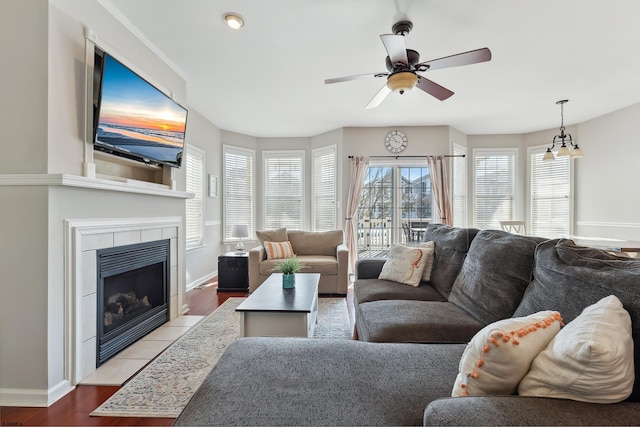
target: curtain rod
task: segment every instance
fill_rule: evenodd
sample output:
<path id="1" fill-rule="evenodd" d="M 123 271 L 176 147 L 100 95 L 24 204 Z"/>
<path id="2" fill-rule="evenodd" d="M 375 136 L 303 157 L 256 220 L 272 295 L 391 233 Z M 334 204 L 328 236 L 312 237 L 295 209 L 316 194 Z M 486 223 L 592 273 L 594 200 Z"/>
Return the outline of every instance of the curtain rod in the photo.
<path id="1" fill-rule="evenodd" d="M 386 155 L 382 156 L 378 155 L 379 156 L 367 156 L 370 158 L 391 158 L 395 159 L 404 158 L 426 158 L 431 156 L 423 155 L 424 156 L 408 155 L 403 156 L 395 155 L 397 156 L 390 155 Z M 460 155 L 443 155 L 443 157 L 461 157 L 463 158 L 467 156 L 463 154 L 458 154 Z M 349 154 L 348 158 L 351 159 L 355 156 Z"/>

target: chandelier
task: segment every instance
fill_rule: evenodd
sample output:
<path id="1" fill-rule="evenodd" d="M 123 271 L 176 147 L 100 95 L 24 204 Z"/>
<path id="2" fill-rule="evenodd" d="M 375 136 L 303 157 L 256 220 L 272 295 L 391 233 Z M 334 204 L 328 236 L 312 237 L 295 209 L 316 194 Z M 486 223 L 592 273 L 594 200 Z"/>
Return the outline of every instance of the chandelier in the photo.
<path id="1" fill-rule="evenodd" d="M 554 136 L 551 147 L 548 148 L 543 157 L 543 161 L 550 161 L 556 159 L 552 151 L 558 143 L 560 147 L 556 155 L 559 156 L 569 156 L 572 158 L 579 158 L 584 156 L 583 152 L 579 146 L 574 141 L 570 133 L 565 133 L 563 110 L 563 105 L 569 101 L 567 100 L 562 100 L 555 102 L 561 106 L 561 121 L 560 134 Z"/>

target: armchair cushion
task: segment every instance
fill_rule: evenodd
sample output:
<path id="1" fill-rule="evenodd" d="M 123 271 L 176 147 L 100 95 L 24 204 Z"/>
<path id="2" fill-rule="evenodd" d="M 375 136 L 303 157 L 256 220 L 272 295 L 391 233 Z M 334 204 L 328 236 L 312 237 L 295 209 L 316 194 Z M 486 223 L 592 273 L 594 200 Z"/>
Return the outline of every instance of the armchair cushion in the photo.
<path id="1" fill-rule="evenodd" d="M 288 233 L 288 239 L 291 243 L 294 253 L 299 256 L 304 255 L 315 255 L 336 256 L 337 247 L 343 242 L 343 230 L 336 230 L 324 232 L 317 232 L 297 231 Z"/>
<path id="2" fill-rule="evenodd" d="M 286 228 L 280 228 L 280 229 L 260 231 L 256 231 L 256 235 L 259 240 L 261 245 L 264 246 L 264 241 L 276 242 L 280 242 L 289 241 Z"/>

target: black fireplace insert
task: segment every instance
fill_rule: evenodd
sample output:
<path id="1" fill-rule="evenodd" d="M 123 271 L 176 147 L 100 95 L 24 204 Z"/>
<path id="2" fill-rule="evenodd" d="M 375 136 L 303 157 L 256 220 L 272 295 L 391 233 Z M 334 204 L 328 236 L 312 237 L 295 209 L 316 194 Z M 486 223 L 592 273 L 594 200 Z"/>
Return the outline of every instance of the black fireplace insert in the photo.
<path id="1" fill-rule="evenodd" d="M 170 256 L 170 239 L 97 250 L 97 349 L 96 366 L 99 366 L 128 346 L 146 335 L 169 320 Z"/>

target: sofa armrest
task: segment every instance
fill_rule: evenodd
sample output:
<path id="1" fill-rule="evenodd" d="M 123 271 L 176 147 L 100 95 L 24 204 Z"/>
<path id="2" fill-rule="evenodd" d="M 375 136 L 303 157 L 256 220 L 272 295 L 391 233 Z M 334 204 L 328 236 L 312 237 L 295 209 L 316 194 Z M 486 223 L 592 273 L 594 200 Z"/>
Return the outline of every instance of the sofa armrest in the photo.
<path id="1" fill-rule="evenodd" d="M 265 258 L 265 251 L 263 246 L 258 246 L 249 250 L 248 254 L 249 254 L 248 266 L 249 272 L 249 289 L 251 293 L 265 280 L 260 277 L 260 264 Z"/>
<path id="2" fill-rule="evenodd" d="M 337 288 L 336 290 L 338 294 L 347 294 L 349 282 L 349 264 L 348 249 L 347 245 L 343 243 L 337 246 L 336 251 L 336 258 L 338 266 L 337 275 Z"/>
<path id="3" fill-rule="evenodd" d="M 440 426 L 453 425 L 457 426 L 466 425 L 622 425 L 636 425 L 640 419 L 640 402 L 624 402 L 613 404 L 601 404 L 580 402 L 571 400 L 536 397 L 512 396 L 496 396 L 486 397 L 455 397 L 438 399 L 431 402 L 424 411 L 424 426 L 435 425 Z"/>
<path id="4" fill-rule="evenodd" d="M 376 279 L 379 275 L 386 260 L 385 258 L 363 258 L 357 260 L 355 266 L 355 279 Z"/>

